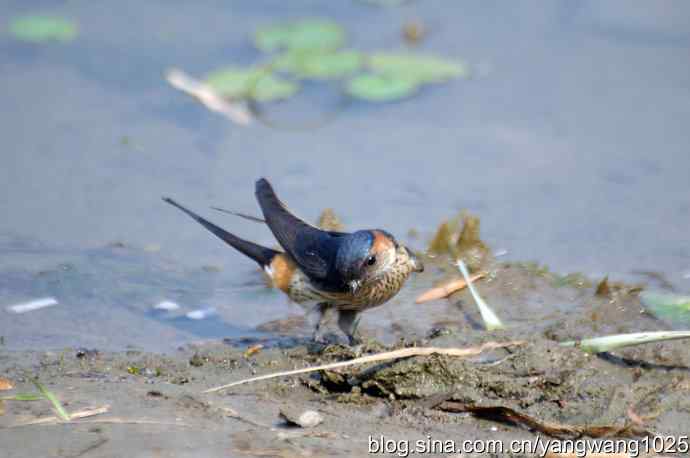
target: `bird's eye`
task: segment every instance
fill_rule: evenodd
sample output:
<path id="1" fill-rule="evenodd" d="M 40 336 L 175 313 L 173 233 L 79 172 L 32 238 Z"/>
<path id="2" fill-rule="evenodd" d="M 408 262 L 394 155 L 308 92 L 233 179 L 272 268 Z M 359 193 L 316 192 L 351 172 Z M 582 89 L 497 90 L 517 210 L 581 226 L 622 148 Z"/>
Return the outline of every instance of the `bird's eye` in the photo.
<path id="1" fill-rule="evenodd" d="M 366 261 L 366 264 L 369 266 L 371 266 L 375 264 L 376 262 L 376 257 L 374 256 L 369 256 Z"/>

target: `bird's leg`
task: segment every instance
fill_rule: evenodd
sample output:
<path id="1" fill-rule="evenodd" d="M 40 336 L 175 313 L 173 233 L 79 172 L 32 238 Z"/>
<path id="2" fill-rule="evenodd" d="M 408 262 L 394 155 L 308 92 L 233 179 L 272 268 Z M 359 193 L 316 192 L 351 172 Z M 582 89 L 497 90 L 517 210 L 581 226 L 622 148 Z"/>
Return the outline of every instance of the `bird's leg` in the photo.
<path id="1" fill-rule="evenodd" d="M 318 320 L 315 326 L 313 337 L 313 341 L 319 342 L 321 337 L 320 334 L 321 329 L 328 320 L 330 314 L 328 313 L 332 308 L 331 304 L 324 302 L 316 305 L 315 310 L 318 315 Z"/>
<path id="2" fill-rule="evenodd" d="M 338 324 L 339 328 L 343 331 L 348 338 L 350 346 L 354 346 L 360 342 L 360 339 L 356 336 L 356 332 L 359 322 L 358 315 L 358 311 L 354 310 L 339 310 Z"/>

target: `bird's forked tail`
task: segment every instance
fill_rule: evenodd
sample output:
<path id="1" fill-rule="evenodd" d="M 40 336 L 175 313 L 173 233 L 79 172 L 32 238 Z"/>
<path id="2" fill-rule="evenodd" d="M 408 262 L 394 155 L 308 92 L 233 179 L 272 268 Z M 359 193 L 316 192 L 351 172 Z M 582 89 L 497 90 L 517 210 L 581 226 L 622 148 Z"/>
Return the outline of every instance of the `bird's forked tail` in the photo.
<path id="1" fill-rule="evenodd" d="M 195 220 L 226 243 L 255 261 L 263 268 L 270 265 L 274 257 L 281 252 L 254 243 L 241 238 L 234 235 L 214 224 L 183 206 L 174 200 L 168 197 L 163 197 L 162 200 L 168 203 L 182 211 Z"/>

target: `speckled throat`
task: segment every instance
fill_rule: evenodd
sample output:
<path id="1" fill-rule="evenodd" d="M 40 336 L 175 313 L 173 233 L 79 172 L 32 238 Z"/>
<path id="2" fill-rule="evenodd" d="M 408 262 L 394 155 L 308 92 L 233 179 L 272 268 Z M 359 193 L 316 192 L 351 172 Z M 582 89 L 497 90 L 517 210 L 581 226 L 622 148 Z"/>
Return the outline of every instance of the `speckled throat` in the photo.
<path id="1" fill-rule="evenodd" d="M 394 265 L 383 274 L 368 282 L 361 285 L 354 295 L 350 294 L 333 302 L 338 309 L 346 310 L 350 309 L 363 310 L 381 305 L 395 296 L 400 290 L 410 275 L 414 270 L 414 265 L 407 256 L 398 256 Z"/>

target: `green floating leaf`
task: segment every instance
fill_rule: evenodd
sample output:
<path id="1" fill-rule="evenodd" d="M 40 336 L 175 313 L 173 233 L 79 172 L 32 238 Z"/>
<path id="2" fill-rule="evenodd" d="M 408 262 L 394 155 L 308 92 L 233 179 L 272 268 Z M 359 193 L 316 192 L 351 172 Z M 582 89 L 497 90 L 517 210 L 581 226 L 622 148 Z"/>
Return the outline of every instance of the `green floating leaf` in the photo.
<path id="1" fill-rule="evenodd" d="M 649 312 L 661 319 L 667 320 L 673 323 L 690 323 L 690 296 L 685 296 L 667 293 L 651 291 L 643 291 L 639 296 L 642 303 Z"/>
<path id="2" fill-rule="evenodd" d="M 270 52 L 286 48 L 292 50 L 333 50 L 339 48 L 345 42 L 345 33 L 341 26 L 332 21 L 321 19 L 307 19 L 285 24 L 278 24 L 260 28 L 256 32 L 254 38 L 256 46 L 263 51 Z"/>
<path id="3" fill-rule="evenodd" d="M 615 335 L 572 341 L 563 342 L 559 345 L 566 347 L 577 347 L 586 352 L 591 353 L 597 353 L 606 352 L 620 348 L 648 343 L 654 343 L 666 341 L 690 338 L 690 331 L 658 331 L 654 332 L 645 332 Z"/>
<path id="4" fill-rule="evenodd" d="M 68 42 L 73 40 L 77 35 L 77 27 L 75 23 L 67 19 L 58 16 L 36 15 L 29 15 L 15 18 L 10 22 L 9 31 L 16 38 L 23 41 L 38 43 L 53 41 Z"/>
<path id="5" fill-rule="evenodd" d="M 394 77 L 411 79 L 421 83 L 437 83 L 460 77 L 467 77 L 469 72 L 465 64 L 433 56 L 404 53 L 375 53 L 370 55 L 367 61 L 369 67 L 376 73 Z"/>
<path id="6" fill-rule="evenodd" d="M 228 67 L 213 72 L 207 76 L 206 83 L 224 97 L 235 99 L 247 99 L 251 98 L 263 102 L 274 101 L 288 98 L 297 92 L 299 88 L 297 84 L 278 77 L 263 69 L 245 69 Z"/>
<path id="7" fill-rule="evenodd" d="M 359 70 L 362 65 L 363 61 L 362 55 L 355 51 L 326 52 L 320 51 L 291 51 L 277 58 L 275 62 L 275 67 L 279 70 L 289 72 L 301 78 L 325 79 L 332 78 L 340 78 L 354 73 Z"/>
<path id="8" fill-rule="evenodd" d="M 416 80 L 401 77 L 397 77 L 386 75 L 364 74 L 355 77 L 349 81 L 346 89 L 349 94 L 354 97 L 369 101 L 382 102 L 393 101 L 403 99 L 412 95 L 418 90 L 419 84 Z"/>

